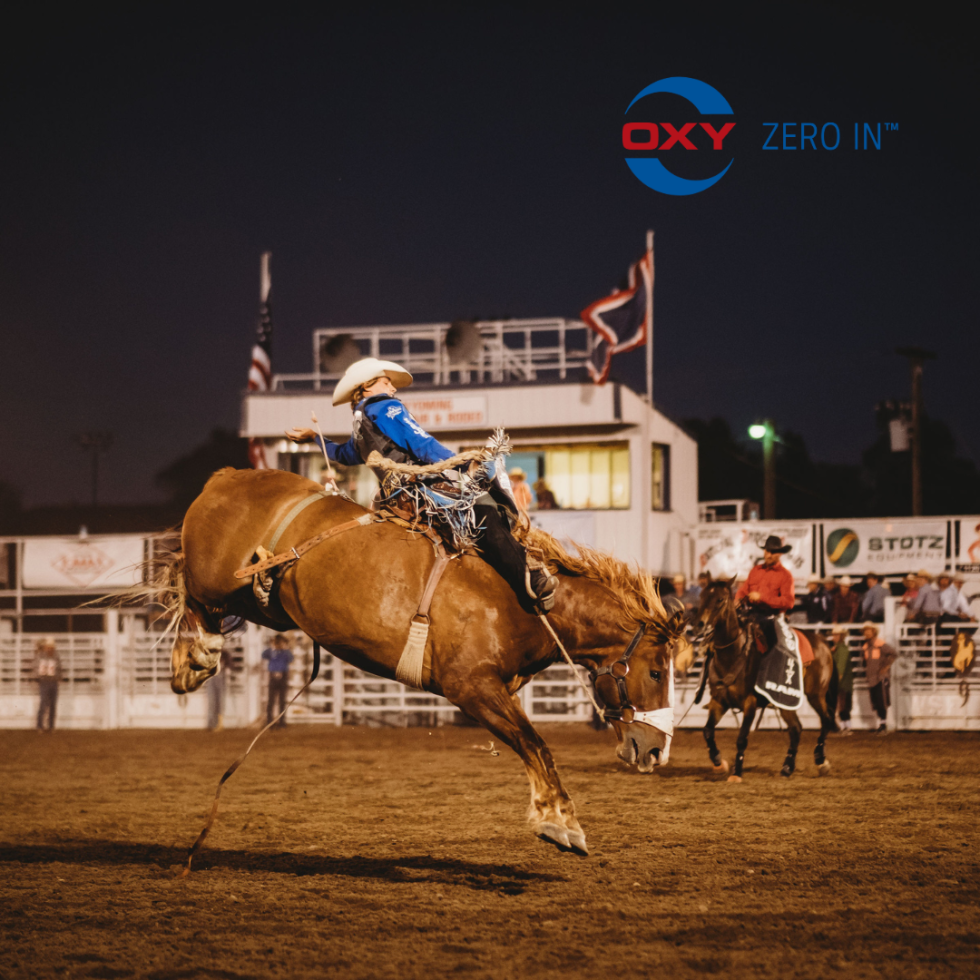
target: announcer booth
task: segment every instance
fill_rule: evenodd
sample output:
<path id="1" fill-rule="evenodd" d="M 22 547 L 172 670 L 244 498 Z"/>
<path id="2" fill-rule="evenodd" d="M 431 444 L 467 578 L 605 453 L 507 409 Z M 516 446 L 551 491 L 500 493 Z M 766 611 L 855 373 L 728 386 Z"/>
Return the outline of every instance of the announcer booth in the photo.
<path id="1" fill-rule="evenodd" d="M 514 448 L 507 467 L 524 470 L 534 498 L 529 512 L 533 523 L 562 539 L 598 548 L 659 575 L 689 567 L 693 551 L 693 531 L 698 519 L 696 443 L 670 420 L 624 384 L 592 384 L 586 368 L 595 336 L 579 321 L 536 319 L 321 329 L 313 335 L 313 370 L 307 374 L 275 374 L 269 392 L 248 392 L 243 403 L 242 434 L 265 443 L 266 457 L 280 467 L 320 482 L 325 461 L 316 445 L 296 445 L 283 438 L 284 429 L 309 425 L 311 411 L 316 413 L 326 437 L 345 442 L 351 433 L 351 406 L 331 406 L 331 395 L 338 378 L 354 359 L 370 356 L 396 361 L 413 373 L 415 383 L 399 395 L 419 423 L 455 452 L 482 446 L 495 427 L 504 427 Z M 372 472 L 364 467 L 339 468 L 343 487 L 358 502 L 370 507 L 378 483 Z"/>

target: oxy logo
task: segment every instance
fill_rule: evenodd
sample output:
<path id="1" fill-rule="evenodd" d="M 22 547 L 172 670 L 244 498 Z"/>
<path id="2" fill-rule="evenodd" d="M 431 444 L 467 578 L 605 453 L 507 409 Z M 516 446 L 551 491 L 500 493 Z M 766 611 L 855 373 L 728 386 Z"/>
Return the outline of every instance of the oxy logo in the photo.
<path id="1" fill-rule="evenodd" d="M 657 151 L 661 153 L 675 149 L 694 151 L 704 148 L 711 152 L 722 152 L 725 139 L 735 127 L 735 121 L 725 122 L 719 126 L 712 122 L 688 122 L 677 126 L 671 123 L 631 122 L 624 123 L 622 131 L 623 148 L 632 151 Z M 626 162 L 632 172 L 642 183 L 658 192 L 674 196 L 685 196 L 702 192 L 717 183 L 731 167 L 732 159 L 717 173 L 705 179 L 692 179 L 681 177 L 667 168 L 660 156 L 626 156 Z M 677 95 L 691 103 L 700 115 L 721 116 L 734 114 L 727 100 L 713 87 L 704 82 L 689 77 L 670 77 L 653 83 L 640 91 L 627 107 L 627 113 L 644 97 L 658 93 Z M 695 142 L 692 136 L 698 129 L 702 148 Z M 705 135 L 711 140 L 709 148 Z"/>

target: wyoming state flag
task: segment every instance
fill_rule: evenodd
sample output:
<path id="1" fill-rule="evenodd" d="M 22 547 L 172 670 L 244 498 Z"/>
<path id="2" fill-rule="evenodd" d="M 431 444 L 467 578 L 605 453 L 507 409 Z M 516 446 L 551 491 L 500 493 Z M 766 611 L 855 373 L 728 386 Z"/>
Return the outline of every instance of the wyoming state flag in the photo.
<path id="1" fill-rule="evenodd" d="M 652 295 L 653 289 L 652 256 L 649 250 L 636 262 L 630 266 L 626 286 L 591 304 L 582 311 L 581 316 L 585 324 L 597 334 L 597 341 L 587 366 L 590 376 L 595 383 L 602 384 L 607 380 L 613 355 L 632 350 L 648 342 L 652 327 Z"/>

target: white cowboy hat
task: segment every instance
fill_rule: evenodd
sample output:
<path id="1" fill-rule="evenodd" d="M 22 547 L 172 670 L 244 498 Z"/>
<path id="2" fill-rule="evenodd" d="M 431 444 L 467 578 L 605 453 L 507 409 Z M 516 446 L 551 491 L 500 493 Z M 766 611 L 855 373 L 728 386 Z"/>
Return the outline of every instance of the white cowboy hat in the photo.
<path id="1" fill-rule="evenodd" d="M 853 584 L 852 580 L 849 575 L 844 575 L 838 580 L 838 584 L 841 585 L 849 586 Z"/>
<path id="2" fill-rule="evenodd" d="M 332 401 L 334 406 L 348 403 L 358 387 L 383 375 L 389 378 L 396 389 L 410 386 L 413 381 L 412 375 L 403 367 L 395 362 L 369 357 L 357 361 L 349 366 L 335 388 Z"/>
<path id="3" fill-rule="evenodd" d="M 521 467 L 515 467 L 510 469 L 508 473 L 509 477 L 515 477 L 525 479 L 527 474 Z"/>
<path id="4" fill-rule="evenodd" d="M 811 573 L 807 580 L 807 584 L 823 584 L 823 579 L 819 576 Z"/>

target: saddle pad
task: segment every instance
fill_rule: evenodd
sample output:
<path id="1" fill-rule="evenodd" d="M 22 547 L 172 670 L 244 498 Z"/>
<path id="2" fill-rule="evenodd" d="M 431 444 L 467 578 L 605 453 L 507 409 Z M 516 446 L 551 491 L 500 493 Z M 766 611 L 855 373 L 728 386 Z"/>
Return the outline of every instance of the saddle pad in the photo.
<path id="1" fill-rule="evenodd" d="M 756 692 L 764 697 L 776 707 L 793 711 L 798 710 L 803 701 L 803 667 L 796 634 L 780 617 L 774 621 L 777 642 L 776 646 L 763 657 L 758 670 L 755 687 Z"/>
<path id="2" fill-rule="evenodd" d="M 794 630 L 797 640 L 802 663 L 804 670 L 815 658 L 811 643 L 803 631 Z"/>

